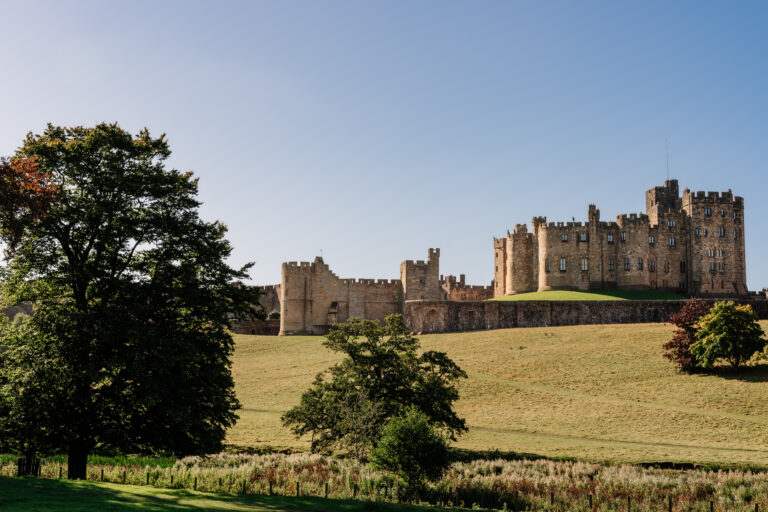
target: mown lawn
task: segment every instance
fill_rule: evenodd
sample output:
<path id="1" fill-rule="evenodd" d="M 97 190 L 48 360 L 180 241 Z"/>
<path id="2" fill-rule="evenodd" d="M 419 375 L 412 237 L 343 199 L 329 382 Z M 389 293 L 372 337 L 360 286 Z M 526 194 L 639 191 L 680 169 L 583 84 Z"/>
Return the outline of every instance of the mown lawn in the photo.
<path id="1" fill-rule="evenodd" d="M 555 457 L 569 457 L 612 462 L 669 462 L 768 465 L 768 367 L 755 367 L 735 373 L 724 368 L 713 374 L 686 375 L 678 373 L 662 355 L 661 344 L 671 336 L 672 326 L 663 324 L 637 324 L 526 328 L 428 335 L 420 336 L 425 349 L 445 350 L 470 376 L 461 383 L 457 412 L 467 419 L 470 431 L 455 444 L 463 449 L 512 451 Z M 280 415 L 297 402 L 316 374 L 339 359 L 322 346 L 322 337 L 284 337 L 238 336 L 233 368 L 237 392 L 243 406 L 239 423 L 228 433 L 228 442 L 241 446 L 307 450 L 308 440 L 296 440 L 280 423 Z"/>
<path id="2" fill-rule="evenodd" d="M 129 511 L 156 512 L 175 511 L 238 512 L 329 511 L 355 512 L 359 511 L 412 512 L 441 509 L 347 500 L 332 500 L 310 497 L 217 494 L 180 490 L 162 489 L 145 486 L 125 485 L 84 481 L 49 480 L 45 479 L 0 477 L 0 510 L 19 512 L 84 512 Z"/>
<path id="3" fill-rule="evenodd" d="M 534 292 L 502 296 L 490 300 L 505 301 L 557 301 L 612 300 L 682 300 L 687 298 L 676 294 L 657 290 L 612 290 L 586 291 L 552 290 L 553 291 Z"/>

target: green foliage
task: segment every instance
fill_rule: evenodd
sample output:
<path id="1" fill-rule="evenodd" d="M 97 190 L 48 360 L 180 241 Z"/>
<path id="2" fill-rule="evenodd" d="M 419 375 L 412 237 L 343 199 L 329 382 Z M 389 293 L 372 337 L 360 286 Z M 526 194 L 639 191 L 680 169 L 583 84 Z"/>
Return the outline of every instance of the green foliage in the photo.
<path id="1" fill-rule="evenodd" d="M 446 440 L 431 424 L 428 417 L 412 406 L 406 410 L 404 415 L 393 417 L 382 429 L 381 436 L 371 454 L 372 467 L 394 473 L 404 480 L 412 489 L 420 488 L 425 481 L 433 481 L 439 479 L 450 464 L 449 450 Z"/>
<path id="2" fill-rule="evenodd" d="M 278 319 L 280 319 L 280 312 L 276 310 L 273 310 L 268 314 L 267 319 L 273 320 Z"/>
<path id="3" fill-rule="evenodd" d="M 697 341 L 691 345 L 690 350 L 696 360 L 698 365 L 704 368 L 710 368 L 719 360 L 725 360 L 735 368 L 747 361 L 755 354 L 761 351 L 766 345 L 763 331 L 758 322 L 758 317 L 749 305 L 736 305 L 732 301 L 726 302 L 717 302 L 712 308 L 709 314 L 703 317 L 699 323 L 699 329 L 696 335 Z"/>
<path id="4" fill-rule="evenodd" d="M 125 452 L 167 451 L 180 454 L 218 451 L 227 428 L 235 424 L 237 404 L 230 368 L 233 343 L 229 330 L 231 313 L 238 317 L 254 315 L 249 303 L 258 303 L 259 289 L 236 284 L 247 276 L 247 267 L 233 270 L 225 262 L 231 251 L 223 224 L 205 222 L 198 216 L 197 180 L 190 174 L 164 168 L 171 151 L 164 137 L 152 138 L 146 129 L 133 136 L 115 124 L 101 124 L 92 128 L 48 126 L 42 135 L 29 134 L 15 157 L 33 159 L 46 181 L 46 201 L 21 201 L 12 208 L 0 203 L 0 235 L 6 243 L 8 264 L 2 271 L 3 291 L 7 304 L 33 303 L 36 311 L 30 320 L 10 327 L 0 341 L 0 413 L 0 436 L 7 449 L 29 453 L 64 451 L 69 455 L 70 476 L 83 478 L 87 454 L 96 447 Z M 26 203 L 35 204 L 34 216 L 24 210 Z M 14 190 L 14 181 L 0 187 Z"/>
<path id="5" fill-rule="evenodd" d="M 311 387 L 302 395 L 300 403 L 282 417 L 283 424 L 289 427 L 297 437 L 311 434 L 311 450 L 328 452 L 337 449 L 345 450 L 359 458 L 365 457 L 367 451 L 377 440 L 382 427 L 394 416 L 404 413 L 409 406 L 414 406 L 452 437 L 467 430 L 464 420 L 458 417 L 452 408 L 459 396 L 456 381 L 467 376 L 444 352 L 428 351 L 418 355 L 419 342 L 405 326 L 400 315 L 392 315 L 386 318 L 383 325 L 375 321 L 353 319 L 332 327 L 324 343 L 327 348 L 347 355 L 340 363 L 317 375 Z"/>

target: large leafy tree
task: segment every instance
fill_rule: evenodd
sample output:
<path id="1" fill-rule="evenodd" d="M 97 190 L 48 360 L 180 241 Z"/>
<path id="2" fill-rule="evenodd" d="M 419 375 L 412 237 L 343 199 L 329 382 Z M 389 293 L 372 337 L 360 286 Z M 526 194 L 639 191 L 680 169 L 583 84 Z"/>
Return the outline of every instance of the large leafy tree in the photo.
<path id="1" fill-rule="evenodd" d="M 696 359 L 698 365 L 704 368 L 712 367 L 719 360 L 724 360 L 735 368 L 747 361 L 766 346 L 766 340 L 757 316 L 749 305 L 738 305 L 731 301 L 722 301 L 715 304 L 709 313 L 700 320 L 697 335 L 697 341 L 691 345 L 690 351 Z"/>
<path id="2" fill-rule="evenodd" d="M 32 302 L 36 311 L 28 321 L 5 330 L 0 349 L 0 439 L 26 454 L 57 449 L 69 453 L 69 478 L 85 478 L 87 454 L 97 447 L 128 451 L 168 451 L 180 454 L 209 452 L 220 448 L 226 429 L 235 423 L 238 406 L 229 365 L 234 343 L 228 329 L 232 316 L 264 315 L 249 305 L 258 303 L 259 289 L 238 285 L 248 268 L 234 269 L 225 262 L 231 251 L 222 223 L 203 221 L 198 215 L 197 180 L 189 173 L 165 168 L 170 149 L 165 137 L 152 138 L 146 129 L 134 136 L 112 123 L 90 127 L 63 128 L 49 125 L 42 135 L 29 134 L 12 160 L 0 165 L 0 233 L 6 245 L 6 264 L 3 270 L 3 294 L 9 303 Z"/>
<path id="3" fill-rule="evenodd" d="M 326 337 L 325 346 L 346 356 L 341 362 L 318 375 L 310 388 L 302 395 L 300 403 L 283 416 L 283 421 L 297 436 L 310 435 L 312 451 L 345 450 L 360 458 L 364 457 L 380 436 L 382 427 L 393 417 L 404 413 L 408 407 L 413 406 L 452 438 L 466 430 L 465 422 L 453 410 L 453 404 L 459 397 L 456 382 L 467 374 L 443 352 L 429 351 L 418 354 L 419 342 L 403 323 L 401 315 L 391 315 L 385 319 L 383 325 L 376 321 L 355 319 L 333 326 Z"/>

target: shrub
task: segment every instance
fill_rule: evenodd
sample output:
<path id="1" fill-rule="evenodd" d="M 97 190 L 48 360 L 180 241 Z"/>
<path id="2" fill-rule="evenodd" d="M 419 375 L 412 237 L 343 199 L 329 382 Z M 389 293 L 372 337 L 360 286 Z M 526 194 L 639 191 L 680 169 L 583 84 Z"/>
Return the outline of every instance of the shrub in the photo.
<path id="1" fill-rule="evenodd" d="M 276 310 L 273 310 L 268 314 L 267 319 L 272 320 L 276 320 L 280 319 L 280 312 Z"/>
<path id="2" fill-rule="evenodd" d="M 692 371 L 697 365 L 696 361 L 690 351 L 690 347 L 696 340 L 699 319 L 708 313 L 709 309 L 707 304 L 695 298 L 692 298 L 686 302 L 681 310 L 670 317 L 669 322 L 673 324 L 677 327 L 673 334 L 673 338 L 662 346 L 666 351 L 664 356 L 675 364 L 683 371 Z"/>
<path id="3" fill-rule="evenodd" d="M 702 318 L 699 323 L 699 330 L 696 335 L 697 341 L 691 345 L 690 350 L 698 365 L 705 368 L 713 366 L 716 361 L 721 359 L 726 361 L 735 368 L 747 361 L 755 354 L 763 350 L 766 345 L 763 331 L 758 322 L 758 317 L 749 305 L 736 305 L 732 301 L 716 303 L 708 315 Z"/>
<path id="4" fill-rule="evenodd" d="M 428 417 L 413 406 L 409 406 L 404 415 L 394 417 L 383 427 L 380 439 L 370 455 L 373 467 L 394 473 L 404 480 L 411 491 L 421 488 L 425 481 L 433 481 L 439 479 L 450 463 L 447 441 L 430 422 Z"/>

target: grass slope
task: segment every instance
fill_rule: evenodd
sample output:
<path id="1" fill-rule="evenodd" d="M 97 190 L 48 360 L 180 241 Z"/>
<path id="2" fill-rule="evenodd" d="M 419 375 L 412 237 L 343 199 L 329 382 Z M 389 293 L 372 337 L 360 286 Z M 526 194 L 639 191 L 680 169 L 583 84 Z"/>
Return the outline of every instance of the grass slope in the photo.
<path id="1" fill-rule="evenodd" d="M 506 301 L 581 301 L 604 300 L 681 300 L 686 298 L 672 293 L 656 290 L 611 290 L 589 291 L 553 290 L 552 291 L 534 292 L 502 296 L 491 300 Z"/>
<path id="2" fill-rule="evenodd" d="M 467 419 L 470 431 L 455 444 L 462 449 L 516 451 L 555 457 L 575 457 L 598 461 L 631 462 L 663 461 L 768 465 L 768 367 L 750 368 L 736 374 L 725 370 L 709 375 L 680 375 L 662 355 L 661 344 L 671 336 L 672 326 L 660 324 L 600 325 L 497 330 L 420 336 L 423 348 L 446 351 L 470 376 L 461 383 L 457 412 Z M 321 345 L 322 337 L 288 337 L 238 336 L 233 369 L 237 393 L 243 405 L 240 422 L 228 433 L 228 442 L 241 446 L 308 449 L 308 441 L 295 439 L 280 423 L 280 415 L 295 404 L 315 375 L 339 359 Z"/>
<path id="3" fill-rule="evenodd" d="M 151 487 L 93 482 L 0 477 L 0 510 L 12 510 L 18 512 L 75 512 L 134 511 L 153 512 L 178 511 L 235 512 L 330 511 L 354 512 L 363 511 L 415 512 L 429 510 L 449 510 L 420 507 L 346 500 L 329 500 L 311 497 L 299 497 L 216 494 L 182 490 L 160 489 Z"/>

